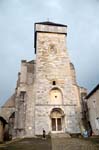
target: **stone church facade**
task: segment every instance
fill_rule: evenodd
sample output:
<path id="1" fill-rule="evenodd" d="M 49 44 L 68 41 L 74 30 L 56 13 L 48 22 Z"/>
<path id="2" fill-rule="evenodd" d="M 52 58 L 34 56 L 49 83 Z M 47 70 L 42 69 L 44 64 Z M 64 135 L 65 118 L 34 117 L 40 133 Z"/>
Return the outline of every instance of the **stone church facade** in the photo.
<path id="1" fill-rule="evenodd" d="M 3 117 L 7 111 L 9 112 L 10 126 L 9 131 L 13 138 L 22 137 L 32 137 L 36 135 L 42 135 L 44 129 L 46 132 L 46 134 L 55 133 L 61 133 L 76 134 L 81 133 L 82 119 L 81 95 L 84 91 L 86 94 L 86 90 L 77 84 L 76 79 L 75 69 L 73 65 L 70 61 L 67 50 L 67 25 L 58 24 L 51 22 L 41 22 L 35 23 L 34 40 L 34 45 L 36 56 L 36 60 L 28 61 L 22 59 L 21 66 L 21 70 L 18 74 L 18 78 L 17 83 L 16 90 L 13 98 L 8 101 L 3 107 L 0 111 Z M 10 105 L 9 109 L 6 108 Z M 12 103 L 13 101 L 13 105 L 11 105 Z M 9 123 L 9 118 L 8 121 Z"/>

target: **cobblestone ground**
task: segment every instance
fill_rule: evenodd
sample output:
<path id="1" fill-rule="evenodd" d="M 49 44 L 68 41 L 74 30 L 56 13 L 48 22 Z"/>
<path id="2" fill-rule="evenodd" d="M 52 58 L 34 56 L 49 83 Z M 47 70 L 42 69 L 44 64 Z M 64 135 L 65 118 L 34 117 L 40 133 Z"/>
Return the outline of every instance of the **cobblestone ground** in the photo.
<path id="1" fill-rule="evenodd" d="M 94 139 L 94 141 L 90 139 L 84 139 L 70 138 L 71 139 L 63 138 L 52 138 L 52 150 L 99 150 L 99 144 L 96 144 Z"/>
<path id="2" fill-rule="evenodd" d="M 36 138 L 33 138 L 29 139 L 24 139 L 14 142 L 6 144 L 0 145 L 0 150 L 99 150 L 99 138 L 91 139 L 69 138 L 53 138 L 49 139 L 51 138 L 44 139 L 46 140 L 39 138 L 40 139 Z"/>

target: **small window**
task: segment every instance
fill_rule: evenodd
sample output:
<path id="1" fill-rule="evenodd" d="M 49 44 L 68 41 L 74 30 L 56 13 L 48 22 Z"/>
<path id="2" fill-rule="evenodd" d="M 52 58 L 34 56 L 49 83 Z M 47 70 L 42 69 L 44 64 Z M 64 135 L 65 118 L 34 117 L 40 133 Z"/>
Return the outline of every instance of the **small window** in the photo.
<path id="1" fill-rule="evenodd" d="M 25 99 L 26 92 L 25 91 L 21 91 L 20 94 L 20 99 L 23 100 Z"/>
<path id="2" fill-rule="evenodd" d="M 56 85 L 56 81 L 52 81 L 54 82 L 51 84 Z"/>

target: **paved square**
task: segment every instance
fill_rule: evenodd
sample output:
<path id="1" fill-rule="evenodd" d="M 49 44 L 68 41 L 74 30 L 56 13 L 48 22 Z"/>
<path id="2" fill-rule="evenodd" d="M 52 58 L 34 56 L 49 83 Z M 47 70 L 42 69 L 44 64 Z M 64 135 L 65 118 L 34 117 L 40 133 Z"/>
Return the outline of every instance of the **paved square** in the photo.
<path id="1" fill-rule="evenodd" d="M 0 145 L 0 150 L 99 150 L 99 138 L 82 139 L 74 138 L 48 138 L 44 140 L 45 139 L 37 138 L 32 138 L 30 139 L 23 139 L 16 142 L 11 143 L 2 145 Z"/>
<path id="2" fill-rule="evenodd" d="M 95 144 L 97 143 L 94 144 L 91 140 L 83 139 L 72 138 L 68 139 L 64 138 L 53 138 L 52 141 L 52 150 L 99 150 L 99 145 Z"/>

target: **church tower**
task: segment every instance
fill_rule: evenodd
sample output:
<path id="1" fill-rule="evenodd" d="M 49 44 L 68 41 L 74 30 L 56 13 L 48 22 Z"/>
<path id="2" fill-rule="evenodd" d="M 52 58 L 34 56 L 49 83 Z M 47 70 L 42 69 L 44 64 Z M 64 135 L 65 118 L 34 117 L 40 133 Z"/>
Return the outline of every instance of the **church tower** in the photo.
<path id="1" fill-rule="evenodd" d="M 66 137 L 69 134 L 74 134 L 81 133 L 81 129 L 83 129 L 84 125 L 83 120 L 84 122 L 84 108 L 80 106 L 83 104 L 83 97 L 86 93 L 86 89 L 83 88 L 77 85 L 76 78 L 75 69 L 69 58 L 67 50 L 67 25 L 52 23 L 54 22 L 40 22 L 36 23 L 35 22 L 34 41 L 35 52 L 36 56 L 36 60 L 27 61 L 22 59 L 21 64 L 21 68 L 18 74 L 18 78 L 16 86 L 15 93 L 8 100 L 4 105 L 1 111 L 3 118 L 7 118 L 6 120 L 8 127 L 7 127 L 10 137 L 15 138 L 32 137 L 36 135 L 42 135 L 44 129 L 46 132 L 46 134 L 62 133 L 66 133 Z"/>
<path id="2" fill-rule="evenodd" d="M 58 132 L 67 133 L 79 133 L 80 131 L 80 126 L 79 128 L 80 120 L 80 103 L 79 92 L 79 88 L 76 82 L 74 66 L 73 65 L 70 61 L 67 51 L 67 42 L 66 44 L 67 36 L 67 25 L 58 24 L 51 22 L 38 22 L 40 23 L 35 23 L 35 39 L 34 44 L 35 42 L 36 63 L 36 74 L 35 87 L 36 91 L 35 96 L 35 135 L 43 134 L 42 133 L 43 128 L 45 130 L 47 134 L 51 132 L 54 133 L 60 133 Z"/>

